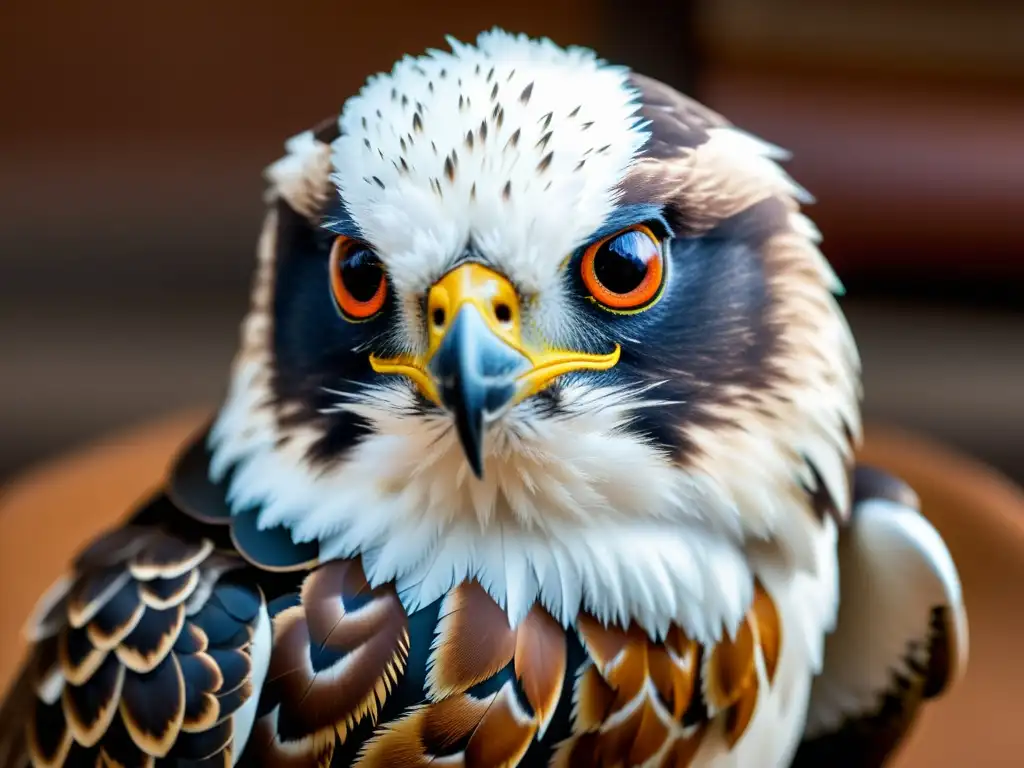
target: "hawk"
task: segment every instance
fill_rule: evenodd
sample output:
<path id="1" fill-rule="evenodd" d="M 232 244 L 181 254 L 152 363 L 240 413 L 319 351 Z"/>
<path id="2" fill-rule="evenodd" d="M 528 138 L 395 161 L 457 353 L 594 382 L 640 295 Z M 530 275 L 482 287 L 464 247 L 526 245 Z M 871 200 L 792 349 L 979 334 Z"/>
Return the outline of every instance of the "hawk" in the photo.
<path id="1" fill-rule="evenodd" d="M 786 155 L 669 87 L 581 50 L 493 30 L 475 42 L 403 59 L 346 101 L 339 115 L 288 141 L 286 155 L 267 169 L 268 190 L 251 299 L 225 398 L 214 418 L 170 463 L 166 485 L 119 526 L 85 548 L 29 621 L 32 652 L 0 715 L 0 766 L 465 766 L 691 766 L 880 765 L 898 744 L 924 702 L 946 690 L 964 671 L 967 623 L 955 564 L 907 485 L 853 459 L 860 436 L 860 362 L 836 298 L 842 288 L 818 248 L 819 234 L 800 208 L 810 197 L 779 166 Z"/>

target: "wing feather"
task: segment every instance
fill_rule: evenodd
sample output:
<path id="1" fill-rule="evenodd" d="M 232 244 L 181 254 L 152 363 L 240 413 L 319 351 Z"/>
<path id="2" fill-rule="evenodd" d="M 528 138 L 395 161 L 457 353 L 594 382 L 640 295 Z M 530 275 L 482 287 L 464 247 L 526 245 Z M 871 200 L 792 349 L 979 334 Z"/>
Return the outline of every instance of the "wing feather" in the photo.
<path id="1" fill-rule="evenodd" d="M 43 599 L 26 633 L 34 644 L 25 667 L 0 712 L 0 768 L 22 768 L 29 764 L 53 766 L 88 764 L 147 766 L 164 757 L 208 760 L 230 766 L 236 740 L 243 744 L 255 715 L 255 691 L 260 688 L 270 649 L 254 646 L 269 618 L 261 589 L 240 570 L 245 561 L 235 555 L 214 552 L 212 540 L 171 534 L 154 526 L 133 524 L 103 535 L 75 559 L 70 575 Z"/>
<path id="2" fill-rule="evenodd" d="M 839 541 L 840 605 L 837 627 L 826 643 L 824 670 L 813 683 L 805 739 L 793 765 L 881 766 L 909 731 L 923 703 L 944 693 L 963 675 L 968 655 L 968 626 L 957 569 L 941 536 L 920 512 L 918 498 L 906 484 L 876 469 L 860 465 L 855 472 L 853 514 Z"/>

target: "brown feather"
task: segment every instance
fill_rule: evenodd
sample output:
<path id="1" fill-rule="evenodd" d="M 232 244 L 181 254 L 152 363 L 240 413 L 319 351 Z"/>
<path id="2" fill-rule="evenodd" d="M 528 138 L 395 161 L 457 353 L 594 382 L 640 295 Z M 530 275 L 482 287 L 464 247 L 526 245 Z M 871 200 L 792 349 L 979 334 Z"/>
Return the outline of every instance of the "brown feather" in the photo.
<path id="1" fill-rule="evenodd" d="M 446 765 L 480 766 L 516 766 L 550 720 L 560 699 L 568 662 L 565 631 L 542 607 L 534 607 L 515 630 L 510 627 L 504 610 L 476 582 L 467 582 L 452 590 L 442 602 L 428 677 L 428 694 L 436 699 L 384 728 L 366 748 L 360 765 L 420 766 L 442 756 Z M 463 692 L 505 670 L 511 662 L 526 701 L 520 700 L 514 680 L 506 680 L 497 693 L 480 700 Z M 466 739 L 463 753 L 451 753 L 458 741 Z"/>
<path id="2" fill-rule="evenodd" d="M 654 686 L 660 701 L 674 720 L 679 720 L 687 708 L 689 696 L 692 695 L 692 686 L 693 680 L 682 674 L 673 661 L 668 651 L 662 646 L 651 646 L 648 651 L 648 666 L 650 681 Z M 686 688 L 689 683 L 689 692 Z"/>
<path id="3" fill-rule="evenodd" d="M 596 731 L 578 733 L 560 743 L 554 751 L 549 764 L 549 768 L 593 768 L 597 765 L 596 758 L 599 735 Z"/>
<path id="4" fill-rule="evenodd" d="M 614 660 L 626 645 L 628 638 L 626 631 L 620 628 L 604 626 L 593 617 L 585 613 L 578 616 L 576 628 L 588 654 L 603 674 L 606 666 Z"/>
<path id="5" fill-rule="evenodd" d="M 616 765 L 630 765 L 629 755 L 633 747 L 641 724 L 643 704 L 642 704 L 625 717 L 612 722 L 607 722 L 603 724 L 596 742 L 593 756 L 595 764 Z M 615 715 L 622 715 L 618 711 Z"/>
<path id="6" fill-rule="evenodd" d="M 467 736 L 483 718 L 492 698 L 478 699 L 465 694 L 411 709 L 404 717 L 383 727 L 365 746 L 355 768 L 427 768 L 435 765 L 435 755 L 449 751 L 453 745 Z"/>
<path id="7" fill-rule="evenodd" d="M 335 730 L 343 743 L 349 730 L 368 716 L 375 719 L 392 688 L 403 672 L 408 649 L 408 632 L 405 612 L 392 586 L 376 588 L 366 595 L 369 589 L 358 563 L 353 561 L 333 561 L 322 566 L 306 578 L 301 591 L 302 603 L 285 610 L 274 618 L 275 651 L 271 660 L 268 678 L 280 692 L 282 709 L 292 723 L 299 724 L 313 743 Z M 314 668 L 310 655 L 310 647 L 318 649 L 327 659 Z M 346 597 L 350 600 L 361 595 L 361 606 L 351 610 L 345 607 Z"/>
<path id="8" fill-rule="evenodd" d="M 649 678 L 648 654 L 649 640 L 638 627 L 634 626 L 627 633 L 627 641 L 621 652 L 605 667 L 604 677 L 616 692 L 615 710 L 621 709 L 640 695 Z"/>
<path id="9" fill-rule="evenodd" d="M 427 682 L 428 696 L 435 701 L 466 690 L 479 683 L 490 678 L 512 661 L 516 648 L 516 633 L 509 625 L 506 614 L 477 582 L 465 582 L 450 591 L 442 603 L 432 653 L 428 665 Z"/>
<path id="10" fill-rule="evenodd" d="M 329 768 L 337 743 L 336 733 L 332 730 L 325 730 L 294 741 L 282 741 L 278 734 L 278 722 L 279 710 L 276 708 L 256 721 L 246 752 L 256 756 L 252 763 L 270 765 L 276 768 Z"/>
<path id="11" fill-rule="evenodd" d="M 286 608 L 273 618 L 274 651 L 271 658 L 267 676 L 267 682 L 276 682 L 302 669 L 301 656 L 305 637 L 308 637 L 308 629 L 305 624 L 304 612 L 301 605 Z"/>
<path id="12" fill-rule="evenodd" d="M 574 694 L 574 709 L 573 713 L 574 731 L 585 732 L 598 729 L 611 713 L 615 700 L 615 693 L 591 662 L 586 662 L 577 678 Z"/>
<path id="13" fill-rule="evenodd" d="M 404 663 L 404 650 L 397 644 L 388 649 L 364 645 L 355 650 L 340 663 L 337 670 L 315 672 L 302 657 L 289 656 L 293 670 L 282 679 L 283 706 L 312 733 L 322 729 L 337 729 L 343 740 L 348 730 L 368 715 L 375 718 L 395 676 L 390 670 Z M 291 645 L 289 652 L 297 651 L 308 658 L 308 634 L 303 624 L 296 631 L 304 635 L 300 646 Z M 381 690 L 379 684 L 387 680 L 385 689 Z M 385 653 L 390 654 L 386 659 L 382 658 Z"/>
<path id="14" fill-rule="evenodd" d="M 518 702 L 510 680 L 491 698 L 488 706 L 467 745 L 464 759 L 466 768 L 512 768 L 518 765 L 537 733 L 537 724 Z"/>
<path id="15" fill-rule="evenodd" d="M 353 560 L 335 560 L 327 563 L 308 575 L 303 582 L 300 595 L 311 637 L 318 643 L 324 644 L 333 633 L 346 631 L 342 626 L 346 613 L 343 597 L 354 598 L 371 590 L 360 567 Z M 335 642 L 356 646 L 367 639 L 365 635 L 349 637 L 342 634 L 335 637 Z M 352 629 L 372 631 L 373 627 L 347 622 Z"/>
<path id="16" fill-rule="evenodd" d="M 657 711 L 657 706 L 648 698 L 639 708 L 640 720 L 628 758 L 629 765 L 643 765 L 662 750 L 669 735 L 669 728 Z"/>
<path id="17" fill-rule="evenodd" d="M 566 672 L 567 658 L 565 633 L 559 624 L 540 606 L 534 606 L 518 627 L 514 657 L 514 666 L 517 677 L 521 682 L 526 697 L 535 713 L 540 736 L 544 733 L 553 715 L 561 695 Z"/>
<path id="18" fill-rule="evenodd" d="M 745 619 L 738 628 L 735 640 L 725 637 L 710 651 L 704 673 L 704 696 L 712 713 L 726 709 L 738 701 L 748 687 L 756 684 L 755 653 L 755 642 L 749 619 Z"/>

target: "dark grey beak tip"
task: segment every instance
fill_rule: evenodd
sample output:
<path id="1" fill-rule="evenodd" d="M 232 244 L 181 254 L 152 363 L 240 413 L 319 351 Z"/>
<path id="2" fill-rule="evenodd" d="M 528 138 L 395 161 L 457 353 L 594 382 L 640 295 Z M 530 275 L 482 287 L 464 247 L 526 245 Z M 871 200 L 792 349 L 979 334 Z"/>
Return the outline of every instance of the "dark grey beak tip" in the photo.
<path id="1" fill-rule="evenodd" d="M 481 480 L 483 476 L 483 431 L 482 416 L 480 412 L 474 413 L 472 409 L 465 407 L 457 407 L 453 405 L 448 405 L 453 414 L 457 433 L 467 461 L 475 476 Z M 449 401 L 445 397 L 446 405 Z"/>
<path id="2" fill-rule="evenodd" d="M 470 467 L 474 475 L 478 480 L 482 480 L 484 477 L 484 470 L 482 456 L 474 460 L 469 460 Z"/>

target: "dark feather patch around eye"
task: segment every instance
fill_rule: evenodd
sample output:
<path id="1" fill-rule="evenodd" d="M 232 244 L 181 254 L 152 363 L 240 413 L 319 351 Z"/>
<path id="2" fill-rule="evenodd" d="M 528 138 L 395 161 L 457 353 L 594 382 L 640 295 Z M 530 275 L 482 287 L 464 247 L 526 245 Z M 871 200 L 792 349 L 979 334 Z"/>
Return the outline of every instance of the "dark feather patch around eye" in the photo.
<path id="1" fill-rule="evenodd" d="M 733 216 L 702 236 L 670 239 L 666 255 L 670 267 L 663 298 L 648 310 L 637 315 L 614 315 L 592 305 L 575 269 L 567 273 L 579 298 L 579 309 L 586 314 L 592 344 L 621 343 L 621 362 L 602 378 L 605 384 L 641 387 L 661 381 L 649 397 L 672 403 L 657 409 L 637 409 L 628 428 L 681 457 L 693 449 L 680 426 L 708 419 L 704 407 L 719 398 L 730 384 L 743 384 L 756 388 L 766 379 L 779 374 L 764 365 L 778 340 L 778 329 L 773 327 L 767 314 L 772 301 L 762 251 L 765 240 L 786 228 L 786 210 L 779 200 L 766 200 Z"/>
<path id="2" fill-rule="evenodd" d="M 394 298 L 389 295 L 379 313 L 364 323 L 351 323 L 340 317 L 331 291 L 329 273 L 329 255 L 334 236 L 324 237 L 324 230 L 294 212 L 285 203 L 279 203 L 273 311 L 273 393 L 285 414 L 280 418 L 285 425 L 316 425 L 323 435 L 310 449 L 310 459 L 315 462 L 329 461 L 341 456 L 369 431 L 369 425 L 359 416 L 336 407 L 348 393 L 356 393 L 376 376 L 369 365 L 367 349 L 377 340 L 386 336 L 394 319 Z M 344 218 L 336 218 L 331 230 L 346 229 Z"/>

